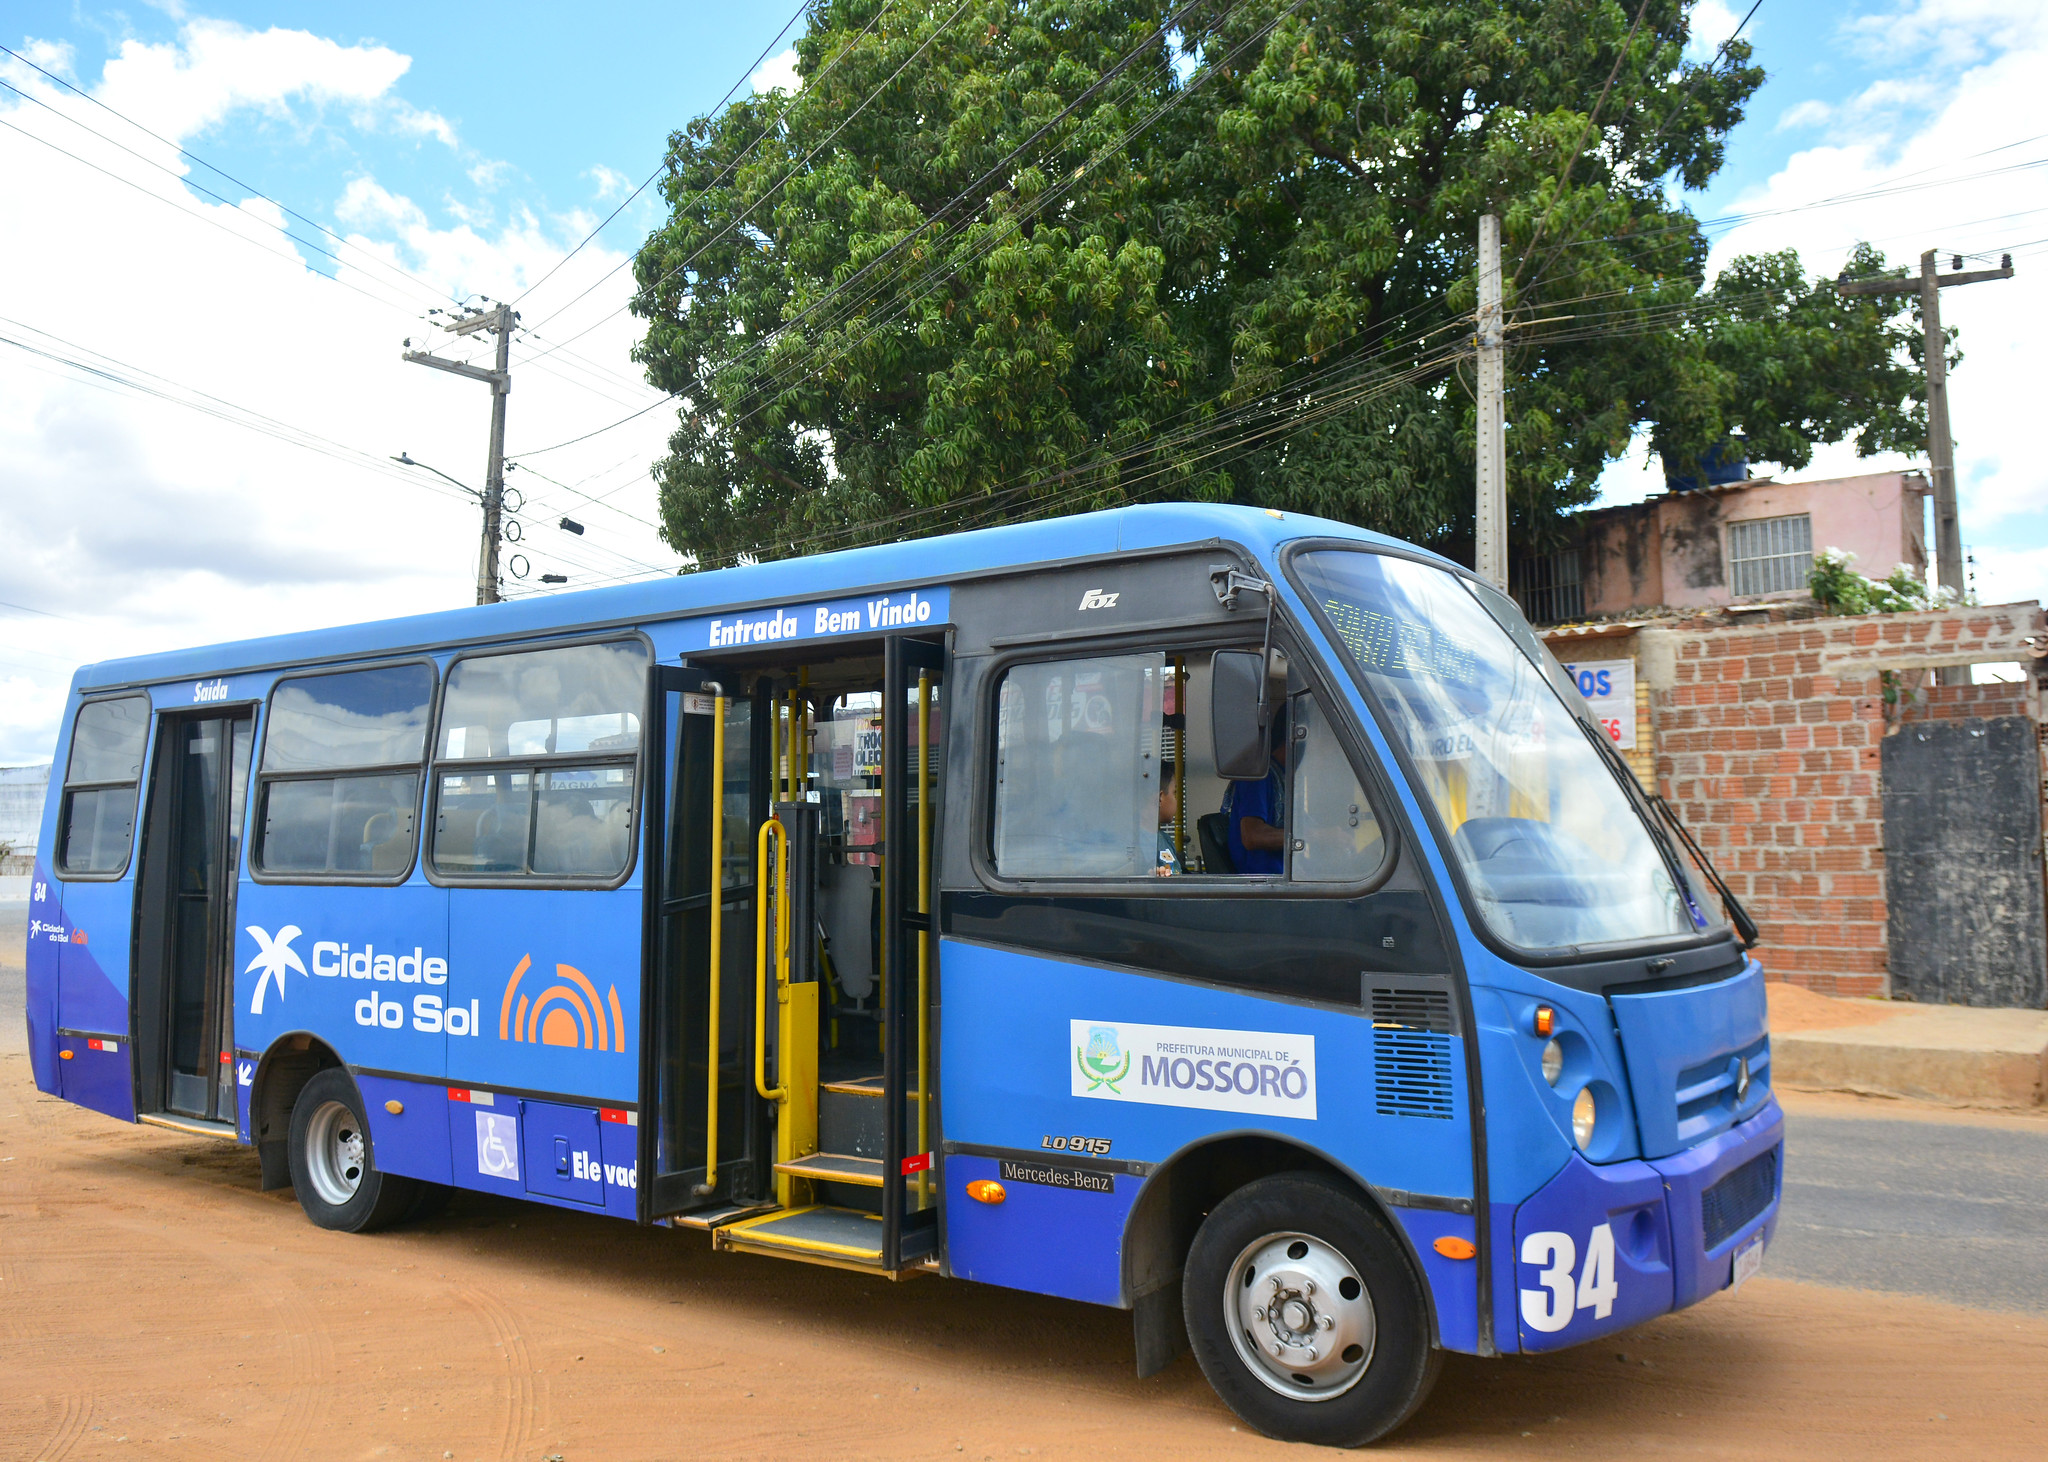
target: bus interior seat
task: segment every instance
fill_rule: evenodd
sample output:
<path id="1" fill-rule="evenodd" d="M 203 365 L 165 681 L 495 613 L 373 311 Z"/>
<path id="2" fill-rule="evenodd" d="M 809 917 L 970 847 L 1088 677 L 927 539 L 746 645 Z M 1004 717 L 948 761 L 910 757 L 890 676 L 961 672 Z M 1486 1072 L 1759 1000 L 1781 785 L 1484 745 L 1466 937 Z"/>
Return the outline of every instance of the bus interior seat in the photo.
<path id="1" fill-rule="evenodd" d="M 396 811 L 386 810 L 372 814 L 363 825 L 361 846 L 366 856 L 366 867 L 372 872 L 395 872 L 405 868 L 410 859 L 410 818 L 402 819 Z"/>
<path id="2" fill-rule="evenodd" d="M 1202 855 L 1204 873 L 1234 874 L 1236 869 L 1228 848 L 1228 814 L 1219 811 L 1198 816 L 1196 824 Z"/>
<path id="3" fill-rule="evenodd" d="M 525 866 L 524 836 L 527 826 L 525 815 L 506 819 L 501 808 L 495 805 L 486 808 L 475 819 L 471 859 L 475 872 L 515 871 Z"/>

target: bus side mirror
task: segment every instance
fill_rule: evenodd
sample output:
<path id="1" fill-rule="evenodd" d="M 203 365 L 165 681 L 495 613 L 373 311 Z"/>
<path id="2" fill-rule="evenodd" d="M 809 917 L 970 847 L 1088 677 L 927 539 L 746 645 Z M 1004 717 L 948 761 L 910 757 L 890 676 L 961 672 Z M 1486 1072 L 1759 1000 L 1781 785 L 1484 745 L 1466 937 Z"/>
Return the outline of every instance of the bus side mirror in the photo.
<path id="1" fill-rule="evenodd" d="M 1261 780 L 1268 774 L 1270 764 L 1265 727 L 1261 724 L 1260 707 L 1264 657 L 1257 651 L 1217 651 L 1212 658 L 1211 690 L 1212 736 L 1217 774 L 1229 780 Z"/>

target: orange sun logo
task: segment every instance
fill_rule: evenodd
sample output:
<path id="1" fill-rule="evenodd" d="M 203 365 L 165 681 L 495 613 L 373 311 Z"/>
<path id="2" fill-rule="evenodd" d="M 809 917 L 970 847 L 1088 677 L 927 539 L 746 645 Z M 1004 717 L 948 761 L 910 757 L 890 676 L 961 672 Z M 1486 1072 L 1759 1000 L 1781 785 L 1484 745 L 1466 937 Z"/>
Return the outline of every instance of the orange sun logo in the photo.
<path id="1" fill-rule="evenodd" d="M 615 985 L 608 985 L 609 1024 L 605 1002 L 601 1002 L 591 980 L 579 970 L 567 964 L 554 965 L 559 983 L 548 986 L 536 998 L 519 992 L 520 982 L 532 965 L 530 954 L 521 957 L 506 987 L 501 1006 L 500 1039 L 554 1046 L 622 1052 L 626 1050 L 622 1009 Z"/>

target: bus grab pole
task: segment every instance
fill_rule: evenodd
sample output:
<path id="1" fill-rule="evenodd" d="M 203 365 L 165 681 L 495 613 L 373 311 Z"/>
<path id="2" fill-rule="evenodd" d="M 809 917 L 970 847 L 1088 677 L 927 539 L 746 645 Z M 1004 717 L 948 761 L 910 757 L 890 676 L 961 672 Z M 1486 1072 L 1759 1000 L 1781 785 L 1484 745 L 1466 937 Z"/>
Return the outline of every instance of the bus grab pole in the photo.
<path id="1" fill-rule="evenodd" d="M 704 1180 L 695 1188 L 699 1197 L 711 1194 L 717 1185 L 720 1090 L 723 876 L 723 818 L 722 814 L 726 699 L 721 693 L 713 699 L 712 791 L 710 821 L 711 871 L 710 907 L 706 1161 Z"/>
<path id="2" fill-rule="evenodd" d="M 772 887 L 776 905 L 776 939 L 777 993 L 780 1002 L 787 951 L 788 915 L 788 892 L 785 881 L 789 838 L 782 824 L 772 816 L 764 822 L 758 840 L 755 1045 L 754 1054 L 754 1076 L 757 1093 L 768 1102 L 783 1102 L 789 1093 L 780 1085 L 771 1089 L 766 1082 L 766 978 L 769 950 L 767 915 L 767 895 Z M 777 843 L 777 854 L 770 856 L 769 843 Z"/>

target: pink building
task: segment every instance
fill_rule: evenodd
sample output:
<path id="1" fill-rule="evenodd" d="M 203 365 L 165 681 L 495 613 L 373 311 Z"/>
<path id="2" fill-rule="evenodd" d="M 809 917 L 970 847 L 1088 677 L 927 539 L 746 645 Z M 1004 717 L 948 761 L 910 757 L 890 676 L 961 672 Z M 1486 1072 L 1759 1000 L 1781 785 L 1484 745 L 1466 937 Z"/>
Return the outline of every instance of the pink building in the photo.
<path id="1" fill-rule="evenodd" d="M 1701 608 L 1805 597 L 1814 553 L 1831 547 L 1853 552 L 1858 571 L 1881 579 L 1900 563 L 1924 574 L 1926 479 L 1918 473 L 1890 472 L 1804 482 L 1781 482 L 1763 478 L 1658 495 L 1639 503 L 1587 511 L 1573 520 L 1574 539 L 1558 551 L 1515 561 L 1511 589 L 1531 621 L 1540 624 L 1566 623 L 1657 608 Z"/>

